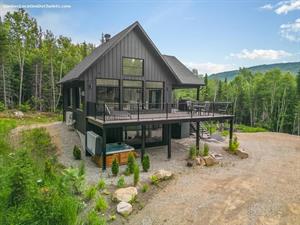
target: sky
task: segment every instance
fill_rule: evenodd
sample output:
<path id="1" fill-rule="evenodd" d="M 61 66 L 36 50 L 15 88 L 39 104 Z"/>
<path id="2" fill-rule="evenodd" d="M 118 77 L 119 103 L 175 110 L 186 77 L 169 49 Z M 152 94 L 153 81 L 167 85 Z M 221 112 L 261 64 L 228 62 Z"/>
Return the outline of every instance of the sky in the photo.
<path id="1" fill-rule="evenodd" d="M 44 29 L 50 29 L 56 35 L 64 35 L 70 37 L 75 44 L 84 41 L 99 45 L 102 33 L 116 34 L 135 21 L 138 20 L 162 54 L 174 55 L 190 68 L 196 68 L 200 74 L 206 73 L 210 74 L 249 66 L 282 62 L 300 61 L 300 0 L 286 0 L 282 1 L 274 0 L 179 0 L 170 1 L 162 0 L 102 0 L 78 0 L 58 1 L 50 0 L 46 1 L 36 0 L 0 0 L 0 14 L 1 18 L 8 11 L 13 11 L 20 5 L 31 14 Z"/>

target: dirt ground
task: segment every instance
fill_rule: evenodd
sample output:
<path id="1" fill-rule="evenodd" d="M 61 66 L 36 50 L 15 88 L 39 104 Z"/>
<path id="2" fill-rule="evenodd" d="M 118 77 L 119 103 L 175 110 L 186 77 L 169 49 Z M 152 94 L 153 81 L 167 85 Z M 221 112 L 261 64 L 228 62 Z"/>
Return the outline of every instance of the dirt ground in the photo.
<path id="1" fill-rule="evenodd" d="M 220 166 L 205 169 L 201 168 L 194 169 L 191 173 L 183 173 L 162 191 L 157 194 L 139 213 L 130 217 L 129 224 L 157 225 L 166 224 L 194 224 L 198 225 L 203 224 L 244 224 L 248 225 L 257 224 L 269 225 L 282 224 L 300 224 L 300 137 L 285 134 L 269 133 L 254 133 L 252 134 L 238 134 L 241 145 L 251 156 L 247 159 L 235 161 L 232 163 L 225 163 Z"/>

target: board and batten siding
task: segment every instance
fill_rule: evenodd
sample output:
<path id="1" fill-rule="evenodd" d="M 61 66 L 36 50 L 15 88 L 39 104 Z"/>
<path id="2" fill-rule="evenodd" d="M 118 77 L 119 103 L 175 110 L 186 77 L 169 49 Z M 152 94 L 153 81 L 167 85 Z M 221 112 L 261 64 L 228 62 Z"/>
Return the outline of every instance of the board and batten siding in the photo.
<path id="1" fill-rule="evenodd" d="M 86 101 L 95 102 L 96 100 L 96 79 L 101 78 L 131 80 L 156 81 L 163 81 L 165 85 L 164 94 L 165 102 L 171 102 L 172 90 L 172 86 L 176 81 L 172 74 L 162 60 L 154 50 L 138 28 L 135 28 L 130 32 L 115 46 L 108 52 L 94 63 L 83 75 L 85 79 Z M 130 57 L 142 59 L 144 60 L 144 76 L 122 76 L 122 57 Z"/>

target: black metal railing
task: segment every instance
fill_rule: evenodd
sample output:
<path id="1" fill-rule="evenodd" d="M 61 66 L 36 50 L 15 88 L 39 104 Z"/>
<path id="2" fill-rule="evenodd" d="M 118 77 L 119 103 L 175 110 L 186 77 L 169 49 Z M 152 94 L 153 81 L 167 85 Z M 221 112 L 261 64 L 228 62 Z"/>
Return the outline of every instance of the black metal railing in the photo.
<path id="1" fill-rule="evenodd" d="M 87 116 L 92 116 L 96 119 L 99 119 L 104 121 L 125 120 L 148 120 L 161 119 L 182 118 L 207 117 L 211 117 L 223 115 L 233 115 L 233 104 L 230 102 L 209 102 L 185 101 L 187 102 L 166 103 L 160 104 L 138 103 L 129 103 L 123 104 L 123 108 L 119 103 L 101 102 L 103 103 L 93 103 L 89 102 L 87 109 Z"/>

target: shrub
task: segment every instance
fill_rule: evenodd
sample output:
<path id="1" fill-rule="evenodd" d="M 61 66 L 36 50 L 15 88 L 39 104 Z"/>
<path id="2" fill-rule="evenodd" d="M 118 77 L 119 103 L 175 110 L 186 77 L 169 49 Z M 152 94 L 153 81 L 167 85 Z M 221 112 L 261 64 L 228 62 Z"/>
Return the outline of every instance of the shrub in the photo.
<path id="1" fill-rule="evenodd" d="M 136 163 L 135 162 L 133 171 L 134 175 L 134 185 L 136 186 L 139 181 L 140 177 L 140 172 L 139 165 Z"/>
<path id="2" fill-rule="evenodd" d="M 89 212 L 87 218 L 87 225 L 106 225 L 106 221 L 105 218 L 99 216 L 96 211 L 93 210 Z"/>
<path id="3" fill-rule="evenodd" d="M 153 175 L 149 178 L 151 179 L 151 184 L 157 185 L 159 182 L 159 180 L 157 176 Z"/>
<path id="4" fill-rule="evenodd" d="M 119 164 L 116 158 L 115 157 L 112 163 L 112 168 L 111 166 L 112 174 L 115 176 L 117 176 L 119 172 Z"/>
<path id="5" fill-rule="evenodd" d="M 44 176 L 47 178 L 52 178 L 54 176 L 54 172 L 53 163 L 52 164 L 51 159 L 50 161 L 49 159 L 45 161 Z"/>
<path id="6" fill-rule="evenodd" d="M 101 196 L 97 199 L 96 204 L 96 206 L 95 207 L 97 211 L 105 212 L 107 210 L 108 206 L 108 204 L 103 196 Z"/>
<path id="7" fill-rule="evenodd" d="M 117 187 L 120 188 L 121 188 L 125 186 L 125 180 L 124 176 L 122 176 L 118 179 L 117 183 Z"/>
<path id="8" fill-rule="evenodd" d="M 96 188 L 93 186 L 91 186 L 86 190 L 85 195 L 85 200 L 89 201 L 95 197 L 96 193 Z"/>
<path id="9" fill-rule="evenodd" d="M 147 155 L 144 155 L 142 162 L 143 171 L 145 172 L 149 172 L 148 171 L 150 167 L 150 160 L 149 155 L 145 154 Z"/>
<path id="10" fill-rule="evenodd" d="M 79 175 L 83 175 L 81 176 L 85 175 L 85 165 L 83 161 L 82 161 L 79 168 Z"/>
<path id="11" fill-rule="evenodd" d="M 209 147 L 207 143 L 204 144 L 203 156 L 208 156 L 209 152 Z"/>
<path id="12" fill-rule="evenodd" d="M 76 160 L 80 160 L 81 158 L 81 150 L 80 149 L 76 144 L 73 149 L 73 155 Z"/>
<path id="13" fill-rule="evenodd" d="M 27 112 L 30 111 L 31 108 L 29 104 L 27 103 L 23 103 L 25 104 L 22 104 L 19 106 L 19 110 L 23 112 Z"/>
<path id="14" fill-rule="evenodd" d="M 189 159 L 195 159 L 196 157 L 196 146 L 192 145 L 191 147 L 190 145 L 189 152 Z"/>
<path id="15" fill-rule="evenodd" d="M 144 184 L 142 187 L 142 189 L 141 189 L 143 193 L 147 192 L 149 188 L 148 184 Z"/>
<path id="16" fill-rule="evenodd" d="M 100 180 L 97 185 L 97 189 L 100 190 L 106 189 L 104 188 L 106 187 L 105 180 L 104 179 L 100 179 Z"/>
<path id="17" fill-rule="evenodd" d="M 81 194 L 82 192 L 83 187 L 84 183 L 84 175 L 80 175 L 79 170 L 78 168 L 74 168 L 70 167 L 72 168 L 68 168 L 63 171 L 63 185 L 68 185 L 70 188 L 71 193 L 77 194 Z"/>
<path id="18" fill-rule="evenodd" d="M 236 151 L 239 147 L 239 143 L 237 137 L 238 136 L 234 136 L 233 141 L 232 140 L 229 144 L 229 150 L 233 152 L 237 152 Z"/>
<path id="19" fill-rule="evenodd" d="M 0 102 L 0 112 L 3 112 L 5 110 L 5 106 L 3 102 Z"/>
<path id="20" fill-rule="evenodd" d="M 127 164 L 128 171 L 131 175 L 134 171 L 134 166 L 136 162 L 135 163 L 135 158 L 132 152 L 131 151 L 128 155 L 128 159 Z"/>

